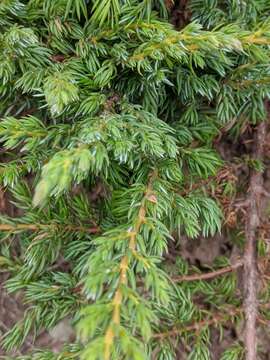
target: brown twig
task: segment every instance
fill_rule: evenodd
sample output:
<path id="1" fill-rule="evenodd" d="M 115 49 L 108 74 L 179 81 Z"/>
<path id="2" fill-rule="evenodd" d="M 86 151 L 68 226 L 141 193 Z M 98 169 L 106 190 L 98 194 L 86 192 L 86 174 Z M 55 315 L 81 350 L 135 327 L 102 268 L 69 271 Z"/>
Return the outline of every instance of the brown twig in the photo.
<path id="1" fill-rule="evenodd" d="M 258 278 L 257 259 L 257 253 L 256 249 L 257 241 L 257 233 L 260 223 L 260 204 L 263 186 L 263 177 L 262 172 L 259 172 L 254 169 L 251 173 L 250 179 L 249 192 L 247 198 L 249 206 L 245 226 L 245 231 L 246 243 L 244 253 L 244 302 L 245 324 L 245 334 L 244 338 L 246 354 L 246 360 L 256 360 L 256 355 L 257 340 L 256 331 L 256 322 L 258 310 L 257 291 Z M 264 146 L 266 134 L 266 122 L 261 122 L 257 128 L 254 144 L 253 156 L 254 160 L 263 161 Z"/>
<path id="2" fill-rule="evenodd" d="M 60 62 L 60 63 L 64 61 L 66 59 L 66 55 L 60 54 L 56 54 L 58 55 L 53 55 L 51 58 L 52 61 L 55 62 Z"/>
<path id="3" fill-rule="evenodd" d="M 173 327 L 173 328 L 163 332 L 153 334 L 152 338 L 160 340 L 173 336 L 179 335 L 190 332 L 194 331 L 199 332 L 204 328 L 209 326 L 213 326 L 233 321 L 236 316 L 240 316 L 244 313 L 244 309 L 241 307 L 235 307 L 230 306 L 223 309 L 225 310 L 214 313 L 211 317 L 198 321 L 193 322 L 189 325 L 180 327 Z M 268 326 L 270 324 L 259 316 L 257 316 L 255 320 L 264 325 Z M 269 309 L 269 303 L 264 303 L 259 305 L 261 309 Z M 256 358 L 252 359 L 255 360 Z"/>
<path id="4" fill-rule="evenodd" d="M 237 263 L 231 265 L 211 272 L 205 273 L 186 275 L 172 277 L 173 282 L 192 281 L 205 280 L 214 278 L 227 273 L 232 272 L 243 266 L 243 260 L 240 260 L 236 262 Z"/>
<path id="5" fill-rule="evenodd" d="M 193 331 L 199 331 L 205 327 L 207 326 L 211 326 L 229 321 L 231 321 L 233 317 L 234 317 L 242 313 L 243 310 L 240 308 L 234 308 L 236 309 L 231 309 L 221 312 L 219 312 L 215 314 L 209 318 L 196 322 L 186 326 L 184 326 L 181 328 L 174 327 L 174 328 L 165 332 L 153 334 L 153 338 L 159 339 L 163 339 L 171 336 L 180 335 L 183 333 Z"/>
<path id="6" fill-rule="evenodd" d="M 0 224 L 0 231 L 11 231 L 36 231 L 46 229 L 62 230 L 73 231 L 79 231 L 92 234 L 99 233 L 101 229 L 97 226 L 90 227 L 82 226 L 65 225 L 51 224 Z"/>
<path id="7" fill-rule="evenodd" d="M 31 109 L 26 109 L 20 113 L 20 117 L 28 116 L 33 114 L 38 110 L 35 108 L 29 108 Z"/>

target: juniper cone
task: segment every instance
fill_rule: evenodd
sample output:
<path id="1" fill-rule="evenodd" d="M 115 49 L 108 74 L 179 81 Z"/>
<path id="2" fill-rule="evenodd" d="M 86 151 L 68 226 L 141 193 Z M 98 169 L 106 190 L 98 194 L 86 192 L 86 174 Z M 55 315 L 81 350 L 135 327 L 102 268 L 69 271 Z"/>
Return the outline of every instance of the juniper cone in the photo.
<path id="1" fill-rule="evenodd" d="M 201 360 L 216 359 L 213 343 L 218 336 L 226 340 L 230 329 L 236 335 L 227 341 L 218 358 L 222 360 L 263 359 L 265 349 L 257 340 L 256 329 L 269 321 L 269 280 L 262 270 L 267 262 L 267 231 L 261 232 L 260 202 L 263 195 L 264 148 L 267 114 L 266 103 L 270 93 L 270 0 L 235 1 L 205 0 L 176 1 L 148 0 L 0 0 L 0 89 L 1 193 L 14 208 L 12 217 L 2 210 L 0 227 L 1 271 L 10 274 L 4 286 L 9 293 L 21 293 L 26 307 L 24 315 L 2 338 L 2 346 L 6 353 L 3 359 L 65 360 L 70 359 L 95 360 L 171 360 L 176 359 Z M 228 235 L 230 247 L 209 266 L 192 262 L 183 252 L 184 243 L 195 244 L 198 239 L 209 239 L 220 233 Z M 43 331 L 51 329 L 67 317 L 77 334 L 73 343 L 68 343 L 56 354 L 52 348 L 36 349 L 35 337 Z M 24 356 L 17 352 L 30 337 L 33 347 Z M 234 262 L 229 251 L 237 248 L 240 258 Z M 258 265 L 260 269 L 263 285 L 259 286 Z M 244 274 L 244 286 L 239 279 L 239 272 Z"/>

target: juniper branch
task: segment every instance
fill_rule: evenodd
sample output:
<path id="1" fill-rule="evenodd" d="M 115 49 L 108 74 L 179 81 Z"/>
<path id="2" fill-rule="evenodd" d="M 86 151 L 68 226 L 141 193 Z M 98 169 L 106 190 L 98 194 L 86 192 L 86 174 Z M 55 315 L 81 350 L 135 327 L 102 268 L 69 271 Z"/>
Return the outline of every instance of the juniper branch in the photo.
<path id="1" fill-rule="evenodd" d="M 122 257 L 119 267 L 120 269 L 120 274 L 118 284 L 116 291 L 112 300 L 113 308 L 113 313 L 111 323 L 107 329 L 105 335 L 104 360 L 110 360 L 111 352 L 111 347 L 113 343 L 115 336 L 114 325 L 119 326 L 120 322 L 120 313 L 123 299 L 122 286 L 127 283 L 127 273 L 129 265 L 129 258 L 128 253 Z M 141 226 L 145 223 L 145 215 L 146 211 L 145 206 L 145 201 L 147 201 L 152 194 L 152 184 L 154 180 L 157 175 L 156 169 L 151 175 L 143 198 L 138 212 L 138 216 L 134 226 L 128 233 L 129 242 L 128 249 L 133 255 L 136 254 L 137 237 L 140 231 Z"/>

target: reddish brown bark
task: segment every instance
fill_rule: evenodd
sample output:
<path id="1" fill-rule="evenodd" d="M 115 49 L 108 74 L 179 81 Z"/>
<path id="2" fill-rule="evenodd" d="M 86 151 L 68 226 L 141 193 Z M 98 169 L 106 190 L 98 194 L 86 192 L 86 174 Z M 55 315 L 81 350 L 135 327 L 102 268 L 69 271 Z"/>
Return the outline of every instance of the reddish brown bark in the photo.
<path id="1" fill-rule="evenodd" d="M 243 266 L 243 260 L 240 260 L 236 262 L 236 263 L 226 267 L 211 272 L 199 274 L 192 274 L 190 275 L 176 276 L 171 279 L 175 282 L 188 281 L 192 281 L 205 280 L 212 279 L 221 275 L 223 275 L 227 273 L 232 272 Z"/>
<path id="2" fill-rule="evenodd" d="M 257 257 L 257 233 L 260 223 L 260 212 L 261 196 L 263 192 L 263 173 L 255 170 L 251 171 L 249 191 L 247 199 L 248 203 L 248 209 L 245 227 L 245 232 L 246 242 L 244 254 L 244 303 L 245 325 L 245 331 L 244 338 L 246 354 L 246 360 L 256 360 L 257 346 L 256 323 L 258 312 L 257 290 L 258 282 Z M 259 161 L 263 161 L 264 150 L 264 146 L 266 135 L 266 122 L 263 122 L 258 125 L 254 141 L 253 160 Z"/>

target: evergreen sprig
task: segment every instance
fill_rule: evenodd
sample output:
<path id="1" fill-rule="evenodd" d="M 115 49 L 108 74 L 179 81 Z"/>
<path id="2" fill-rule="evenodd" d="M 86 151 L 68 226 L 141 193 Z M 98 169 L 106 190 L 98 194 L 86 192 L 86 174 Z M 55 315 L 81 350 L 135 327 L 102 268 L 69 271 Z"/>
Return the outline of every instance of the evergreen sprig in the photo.
<path id="1" fill-rule="evenodd" d="M 169 21 L 171 1 L 151 0 L 115 0 L 105 1 L 61 0 L 31 1 L 5 0 L 0 2 L 0 111 L 1 115 L 0 138 L 4 151 L 1 155 L 0 180 L 4 189 L 9 192 L 14 206 L 20 211 L 18 217 L 1 216 L 1 270 L 11 273 L 5 287 L 11 293 L 21 291 L 28 308 L 23 319 L 3 337 L 3 345 L 8 351 L 22 345 L 28 335 L 54 326 L 65 317 L 71 318 L 78 334 L 75 344 L 69 344 L 58 354 L 45 350 L 33 349 L 33 354 L 15 357 L 19 360 L 83 359 L 87 360 L 110 359 L 177 359 L 180 346 L 190 360 L 211 359 L 211 328 L 218 325 L 221 336 L 225 321 L 237 321 L 241 316 L 240 307 L 241 299 L 236 292 L 236 276 L 232 273 L 217 279 L 175 283 L 172 277 L 200 271 L 179 255 L 171 264 L 166 257 L 173 243 L 181 243 L 181 239 L 213 236 L 221 230 L 223 217 L 219 198 L 228 196 L 225 185 L 222 191 L 214 179 L 224 162 L 214 148 L 214 141 L 221 132 L 236 139 L 247 126 L 256 125 L 266 117 L 265 100 L 270 94 L 269 52 L 270 38 L 269 1 L 224 1 L 190 0 L 191 21 L 181 29 L 176 29 Z M 241 344 L 235 343 L 223 353 L 222 360 L 242 359 L 243 353 Z M 218 258 L 215 267 L 228 266 L 228 258 Z M 224 309 L 225 316 L 211 317 L 216 308 Z M 11 251 L 14 240 L 18 243 L 16 252 Z M 265 302 L 269 301 L 269 292 L 263 294 Z"/>

